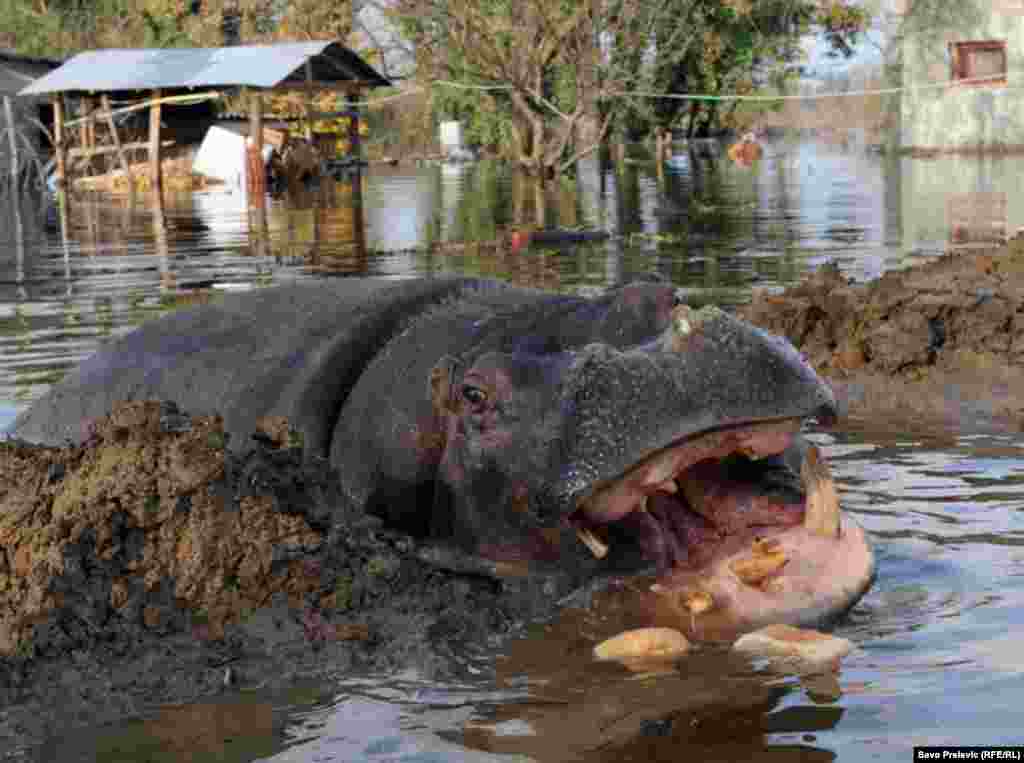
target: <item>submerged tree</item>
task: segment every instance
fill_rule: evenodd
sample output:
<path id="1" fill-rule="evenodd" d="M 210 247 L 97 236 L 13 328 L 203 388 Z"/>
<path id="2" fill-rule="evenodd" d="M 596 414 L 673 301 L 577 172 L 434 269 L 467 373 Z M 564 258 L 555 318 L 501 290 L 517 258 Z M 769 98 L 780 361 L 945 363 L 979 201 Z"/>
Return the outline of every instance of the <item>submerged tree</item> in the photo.
<path id="1" fill-rule="evenodd" d="M 636 131 L 677 124 L 682 110 L 689 107 L 691 126 L 702 111 L 682 101 L 652 99 L 652 93 L 689 91 L 710 94 L 747 89 L 784 73 L 793 63 L 801 36 L 818 23 L 838 50 L 848 51 L 868 16 L 846 0 L 554 0 L 397 0 L 392 11 L 415 48 L 421 81 L 450 80 L 463 88 L 438 89 L 437 104 L 442 112 L 470 121 L 470 132 L 493 143 L 508 138 L 508 155 L 529 171 L 547 176 L 564 170 L 578 158 L 595 150 L 612 128 Z M 718 119 L 715 108 L 702 110 L 710 126 Z"/>

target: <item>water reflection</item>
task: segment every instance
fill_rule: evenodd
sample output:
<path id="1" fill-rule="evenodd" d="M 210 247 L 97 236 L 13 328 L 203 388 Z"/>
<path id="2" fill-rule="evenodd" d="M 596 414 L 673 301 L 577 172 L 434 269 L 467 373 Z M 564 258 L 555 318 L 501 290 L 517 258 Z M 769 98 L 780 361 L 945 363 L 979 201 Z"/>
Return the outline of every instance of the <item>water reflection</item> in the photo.
<path id="1" fill-rule="evenodd" d="M 39 395 L 49 381 L 107 337 L 126 330 L 147 316 L 220 290 L 325 276 L 462 274 L 501 278 L 536 287 L 587 292 L 632 278 L 658 276 L 677 284 L 694 304 L 745 302 L 754 288 L 781 288 L 828 260 L 855 279 L 866 279 L 956 246 L 983 246 L 1014 232 L 1024 199 L 1017 182 L 1024 159 L 1017 156 L 903 158 L 867 153 L 860 144 L 778 138 L 765 144 L 763 157 L 748 168 L 729 162 L 716 142 L 679 143 L 665 165 L 655 163 L 645 147 L 632 147 L 627 163 L 616 166 L 595 157 L 580 164 L 575 177 L 540 186 L 503 165 L 490 162 L 387 168 L 250 204 L 245 192 L 228 187 L 191 193 L 166 191 L 163 197 L 72 194 L 51 199 L 8 192 L 0 200 L 0 327 L 0 420 Z M 512 234 L 542 227 L 608 231 L 608 241 L 512 248 Z"/>

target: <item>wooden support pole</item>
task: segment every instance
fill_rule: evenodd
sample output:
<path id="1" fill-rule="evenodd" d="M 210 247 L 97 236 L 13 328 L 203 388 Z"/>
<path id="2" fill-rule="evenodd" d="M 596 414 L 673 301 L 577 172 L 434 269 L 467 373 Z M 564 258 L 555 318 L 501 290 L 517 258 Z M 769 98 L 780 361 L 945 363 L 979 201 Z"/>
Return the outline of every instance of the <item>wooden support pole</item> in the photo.
<path id="1" fill-rule="evenodd" d="M 56 157 L 57 185 L 61 188 L 66 182 L 66 145 L 64 139 L 64 117 L 62 96 L 59 94 L 54 97 L 52 102 L 54 115 L 54 146 Z"/>
<path id="2" fill-rule="evenodd" d="M 357 103 L 358 95 L 351 94 L 347 96 L 349 110 L 351 113 L 349 125 L 349 144 L 350 156 L 355 163 L 355 167 L 358 169 L 361 158 L 360 114 Z"/>
<path id="3" fill-rule="evenodd" d="M 124 172 L 129 183 L 129 187 L 134 190 L 134 183 L 128 160 L 120 140 L 119 134 L 113 116 L 109 96 L 105 94 L 101 96 L 101 106 L 104 118 L 111 135 L 121 168 Z"/>
<path id="4" fill-rule="evenodd" d="M 263 162 L 263 105 L 260 91 L 254 89 L 248 92 L 248 102 L 250 126 L 250 136 L 247 142 L 246 167 L 246 180 L 250 205 L 256 200 L 261 205 L 265 191 L 265 168 Z"/>
<path id="5" fill-rule="evenodd" d="M 254 253 L 258 256 L 265 256 L 268 250 L 266 200 L 266 173 L 263 161 L 263 105 L 260 90 L 253 89 L 243 93 L 249 109 L 250 133 L 246 147 L 247 208 L 251 214 L 249 218 L 249 237 Z"/>
<path id="6" fill-rule="evenodd" d="M 313 90 L 312 67 L 311 61 L 307 60 L 305 64 L 306 87 L 304 100 L 306 124 L 305 136 L 307 141 L 312 143 L 313 137 Z"/>
<path id="7" fill-rule="evenodd" d="M 160 102 L 161 92 L 158 88 L 151 93 L 155 102 L 150 106 L 149 159 L 150 166 L 149 171 L 152 190 L 160 190 L 162 186 L 161 159 L 161 143 L 160 139 L 161 127 L 161 106 Z"/>
<path id="8" fill-rule="evenodd" d="M 17 183 L 20 171 L 19 161 L 18 146 L 12 101 L 11 96 L 4 96 L 4 108 L 8 130 L 8 137 L 10 157 L 10 174 L 12 186 Z"/>
<path id="9" fill-rule="evenodd" d="M 90 106 L 89 98 L 87 96 L 80 98 L 80 119 L 78 127 L 79 139 L 79 146 L 87 151 L 83 156 L 83 165 L 88 175 L 89 161 L 90 158 L 87 150 L 89 146 L 88 137 L 88 126 L 90 122 L 89 116 Z"/>

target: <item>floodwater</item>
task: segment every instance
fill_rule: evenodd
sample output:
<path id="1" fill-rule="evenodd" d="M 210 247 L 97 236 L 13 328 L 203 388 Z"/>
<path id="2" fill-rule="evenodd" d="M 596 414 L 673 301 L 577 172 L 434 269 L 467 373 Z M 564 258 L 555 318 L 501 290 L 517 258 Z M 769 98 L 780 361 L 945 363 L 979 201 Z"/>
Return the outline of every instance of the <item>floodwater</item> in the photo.
<path id="1" fill-rule="evenodd" d="M 1024 580 L 1024 435 L 895 433 L 879 421 L 860 430 L 810 433 L 832 464 L 845 508 L 868 529 L 878 557 L 878 582 L 835 631 L 857 645 L 834 684 L 771 677 L 712 648 L 699 648 L 672 674 L 638 678 L 591 664 L 585 617 L 573 641 L 565 627 L 539 628 L 499 656 L 476 650 L 452 667 L 452 680 L 439 683 L 414 674 L 339 677 L 336 682 L 274 695 L 244 692 L 201 705 L 169 708 L 158 716 L 52 741 L 53 759 L 117 761 L 305 761 L 630 760 L 907 761 L 914 745 L 1022 745 Z M 980 246 L 1013 232 L 1011 220 L 1021 219 L 1021 158 L 909 160 L 873 155 L 855 141 L 845 144 L 805 141 L 773 142 L 752 169 L 731 165 L 714 144 L 680 151 L 660 174 L 638 148 L 620 174 L 588 163 L 575 180 L 542 193 L 492 164 L 392 169 L 364 176 L 361 202 L 346 183 L 270 203 L 265 221 L 253 220 L 240 193 L 222 190 L 166 197 L 162 210 L 146 199 L 74 198 L 65 210 L 0 201 L 0 412 L 6 422 L 97 344 L 167 309 L 214 291 L 319 277 L 370 274 L 403 277 L 444 273 L 487 275 L 559 290 L 586 291 L 654 272 L 682 287 L 696 303 L 738 304 L 755 288 L 781 288 L 828 260 L 858 280 L 957 247 Z M 608 241 L 510 252 L 493 241 L 528 224 L 608 231 Z"/>

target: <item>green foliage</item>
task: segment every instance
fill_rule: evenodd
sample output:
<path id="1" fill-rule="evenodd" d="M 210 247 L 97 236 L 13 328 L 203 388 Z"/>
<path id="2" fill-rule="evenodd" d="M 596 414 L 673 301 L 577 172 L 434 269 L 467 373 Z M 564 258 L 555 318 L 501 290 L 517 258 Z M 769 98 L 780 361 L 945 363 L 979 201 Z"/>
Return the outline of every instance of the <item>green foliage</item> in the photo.
<path id="1" fill-rule="evenodd" d="M 215 46 L 222 43 L 222 13 L 230 0 L 0 0 L 0 45 L 27 55 L 62 57 L 87 49 L 115 47 L 164 47 Z M 347 0 L 325 3 L 320 0 L 235 0 L 241 23 L 241 38 L 248 43 L 278 39 L 303 39 L 348 38 L 352 25 L 351 1 Z"/>
<path id="2" fill-rule="evenodd" d="M 607 69 L 623 68 L 636 70 L 639 88 L 655 92 L 690 93 L 706 95 L 745 94 L 764 87 L 780 90 L 798 76 L 802 37 L 817 27 L 822 29 L 836 54 L 849 55 L 868 19 L 865 11 L 845 0 L 825 4 L 803 0 L 673 0 L 662 7 L 678 20 L 673 26 L 648 19 L 642 21 L 657 31 L 653 35 L 653 64 L 636 64 L 637 52 L 621 40 L 614 46 Z M 715 130 L 728 124 L 737 107 L 736 102 L 694 101 L 671 99 L 639 99 L 609 106 L 618 110 L 618 122 L 634 137 L 654 127 L 687 127 L 691 133 Z"/>
<path id="3" fill-rule="evenodd" d="M 783 86 L 796 75 L 801 38 L 817 25 L 839 54 L 850 54 L 868 14 L 848 0 L 566 0 L 393 0 L 395 16 L 417 53 L 420 80 L 427 83 L 441 78 L 493 90 L 434 88 L 434 112 L 437 117 L 462 121 L 470 142 L 498 146 L 527 169 L 543 174 L 568 169 L 574 157 L 594 149 L 610 128 L 636 139 L 656 126 L 714 130 L 732 115 L 733 105 L 640 96 L 637 91 L 714 95 Z"/>

